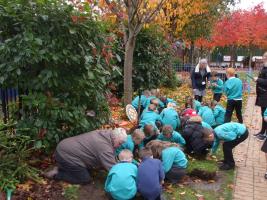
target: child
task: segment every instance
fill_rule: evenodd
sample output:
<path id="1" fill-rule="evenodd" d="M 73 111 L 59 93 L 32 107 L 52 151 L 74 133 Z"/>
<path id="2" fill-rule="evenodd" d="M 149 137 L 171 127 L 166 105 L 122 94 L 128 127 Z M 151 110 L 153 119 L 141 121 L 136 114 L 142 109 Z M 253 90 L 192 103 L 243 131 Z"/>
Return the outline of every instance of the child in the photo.
<path id="1" fill-rule="evenodd" d="M 158 102 L 158 106 L 163 109 L 164 108 L 164 104 L 158 97 L 158 93 L 159 93 L 157 89 L 152 89 L 151 92 L 151 96 L 148 98 L 147 99 L 145 106 L 146 105 L 145 107 L 148 107 L 152 102 L 150 101 L 155 100 Z"/>
<path id="2" fill-rule="evenodd" d="M 144 199 L 151 200 L 158 200 L 162 199 L 160 198 L 162 191 L 162 185 L 164 182 L 164 177 L 165 177 L 161 161 L 157 159 L 153 159 L 153 157 L 152 152 L 150 148 L 144 148 L 139 152 L 139 156 L 142 161 L 141 162 L 138 169 L 137 184 L 138 190 Z"/>
<path id="3" fill-rule="evenodd" d="M 204 101 L 202 105 L 203 105 L 200 109 L 198 113 L 199 116 L 201 116 L 202 120 L 207 123 L 211 126 L 214 126 L 215 124 L 215 120 L 214 115 L 212 109 L 208 107 L 209 103 L 205 101 Z"/>
<path id="4" fill-rule="evenodd" d="M 213 100 L 211 103 L 211 107 L 213 110 L 213 114 L 215 118 L 216 126 L 220 125 L 224 123 L 224 119 L 226 111 L 217 101 Z"/>
<path id="5" fill-rule="evenodd" d="M 230 122 L 234 110 L 236 111 L 236 115 L 239 123 L 243 123 L 242 112 L 242 81 L 238 78 L 235 77 L 235 69 L 231 68 L 228 68 L 226 71 L 226 75 L 228 79 L 225 83 L 224 87 L 224 91 L 227 97 L 227 104 L 225 118 L 225 123 Z"/>
<path id="6" fill-rule="evenodd" d="M 187 96 L 185 100 L 185 109 L 190 108 L 196 110 L 198 112 L 201 106 L 201 103 L 198 101 L 189 96 Z"/>
<path id="7" fill-rule="evenodd" d="M 206 132 L 212 132 L 212 129 L 205 128 L 202 124 L 202 118 L 199 116 L 193 116 L 188 120 L 182 133 L 182 135 L 186 142 L 186 152 L 193 154 L 197 156 L 205 157 L 207 155 L 208 151 L 208 149 L 212 147 L 213 142 L 209 142 L 203 139 Z"/>
<path id="8" fill-rule="evenodd" d="M 138 169 L 137 168 L 135 164 L 132 164 L 133 156 L 132 152 L 129 150 L 125 149 L 120 152 L 119 157 L 120 162 L 112 167 L 107 177 L 105 184 L 105 191 L 109 193 L 112 197 L 112 198 L 122 200 L 131 199 L 135 197 L 137 190 L 136 182 L 137 174 Z"/>
<path id="9" fill-rule="evenodd" d="M 143 147 L 152 140 L 156 140 L 159 134 L 159 131 L 156 126 L 155 123 L 151 122 L 149 122 L 144 126 L 143 130 L 145 135 L 145 137 L 141 144 L 140 145 L 141 149 Z"/>
<path id="10" fill-rule="evenodd" d="M 151 94 L 149 90 L 145 90 L 143 93 L 143 95 L 141 95 L 140 104 L 141 108 L 141 112 L 144 108 L 145 110 L 147 98 L 150 96 L 151 96 Z M 132 104 L 133 107 L 138 111 L 139 96 L 138 96 L 136 97 L 135 97 L 131 104 Z"/>
<path id="11" fill-rule="evenodd" d="M 266 158 L 266 163 L 267 161 L 267 140 L 265 140 L 261 149 L 265 154 Z M 267 122 L 267 108 L 264 113 L 264 121 Z M 267 170 L 264 177 L 265 177 L 266 180 L 267 178 Z"/>
<path id="12" fill-rule="evenodd" d="M 214 70 L 211 74 L 211 88 L 213 92 L 213 100 L 217 101 L 218 102 L 220 101 L 223 91 L 223 81 L 218 77 L 218 73 L 215 71 Z"/>
<path id="13" fill-rule="evenodd" d="M 184 139 L 181 135 L 181 134 L 173 130 L 173 127 L 170 125 L 165 125 L 164 127 L 163 125 L 162 133 L 158 136 L 158 140 L 165 141 L 166 141 L 179 144 L 180 146 L 184 146 L 186 143 Z"/>
<path id="14" fill-rule="evenodd" d="M 226 123 L 215 128 L 214 131 L 214 136 L 210 137 L 208 141 L 210 141 L 214 140 L 212 149 L 212 153 L 215 153 L 218 148 L 220 141 L 224 141 L 223 146 L 224 160 L 222 166 L 220 166 L 221 171 L 222 170 L 227 170 L 234 169 L 235 167 L 235 162 L 233 156 L 232 149 L 236 146 L 248 138 L 248 131 L 245 125 L 239 123 L 233 122 L 229 122 L 231 123 Z"/>
<path id="15" fill-rule="evenodd" d="M 156 106 L 154 104 L 150 104 L 147 111 L 144 111 L 140 119 L 139 127 L 140 125 L 140 127 L 144 127 L 148 122 L 152 122 L 156 123 L 156 121 L 158 121 L 162 122 L 162 120 L 160 116 L 157 112 L 156 110 Z"/>
<path id="16" fill-rule="evenodd" d="M 188 162 L 184 153 L 179 149 L 178 145 L 173 143 L 156 140 L 154 140 L 147 144 L 147 148 L 151 148 L 153 155 L 154 158 L 157 158 L 162 160 L 163 167 L 165 174 L 166 179 L 172 183 L 176 183 L 180 181 L 184 176 L 186 174 L 186 170 L 187 164 Z"/>
<path id="17" fill-rule="evenodd" d="M 119 148 L 116 149 L 116 155 L 119 155 L 122 150 L 127 149 L 131 151 L 133 154 L 135 147 L 136 146 L 137 146 L 141 144 L 145 137 L 144 132 L 142 130 L 138 129 L 137 129 L 131 134 L 133 135 L 128 135 L 127 138 L 126 142 L 122 144 Z"/>
<path id="18" fill-rule="evenodd" d="M 175 131 L 177 127 L 178 128 L 179 128 L 181 123 L 180 120 L 179 116 L 176 110 L 175 111 L 176 104 L 172 103 L 168 103 L 167 108 L 163 109 L 164 110 L 160 113 L 160 117 L 161 115 L 163 125 L 170 125 L 172 126 Z"/>
<path id="19" fill-rule="evenodd" d="M 160 99 L 162 103 L 163 103 L 165 108 L 167 108 L 168 104 L 171 103 L 175 103 L 173 104 L 177 105 L 177 102 L 170 98 L 168 98 L 165 96 L 161 96 Z"/>

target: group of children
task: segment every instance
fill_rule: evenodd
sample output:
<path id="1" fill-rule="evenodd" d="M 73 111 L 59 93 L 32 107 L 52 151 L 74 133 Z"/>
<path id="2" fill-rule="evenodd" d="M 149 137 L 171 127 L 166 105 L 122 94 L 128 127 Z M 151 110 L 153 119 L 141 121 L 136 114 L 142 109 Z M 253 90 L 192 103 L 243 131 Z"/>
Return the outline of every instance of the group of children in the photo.
<path id="1" fill-rule="evenodd" d="M 227 69 L 228 80 L 225 84 L 218 78 L 216 73 L 212 73 L 212 79 L 210 85 L 214 93 L 214 100 L 211 102 L 200 102 L 190 97 L 186 97 L 184 110 L 179 114 L 176 110 L 178 104 L 172 99 L 165 97 L 160 97 L 157 90 L 145 91 L 139 101 L 139 96 L 133 100 L 132 104 L 138 111 L 140 102 L 142 114 L 139 121 L 138 128 L 134 130 L 132 134 L 128 136 L 127 141 L 118 148 L 116 152 L 120 162 L 111 168 L 105 184 L 105 190 L 110 194 L 113 199 L 132 199 L 136 195 L 137 191 L 146 199 L 152 200 L 157 199 L 161 199 L 161 186 L 165 180 L 174 183 L 181 181 L 186 173 L 188 162 L 185 152 L 193 156 L 205 158 L 208 153 L 215 153 L 221 141 L 223 141 L 223 147 L 224 159 L 221 163 L 219 168 L 222 170 L 229 170 L 235 168 L 235 163 L 233 157 L 232 149 L 248 137 L 248 131 L 245 125 L 241 123 L 230 122 L 232 113 L 235 108 L 238 114 L 240 100 L 242 102 L 242 81 L 241 84 L 241 98 L 240 95 L 240 83 L 239 79 L 234 77 L 235 73 L 234 69 Z M 228 98 L 226 111 L 219 103 L 223 90 Z M 133 158 L 140 158 L 139 163 Z"/>

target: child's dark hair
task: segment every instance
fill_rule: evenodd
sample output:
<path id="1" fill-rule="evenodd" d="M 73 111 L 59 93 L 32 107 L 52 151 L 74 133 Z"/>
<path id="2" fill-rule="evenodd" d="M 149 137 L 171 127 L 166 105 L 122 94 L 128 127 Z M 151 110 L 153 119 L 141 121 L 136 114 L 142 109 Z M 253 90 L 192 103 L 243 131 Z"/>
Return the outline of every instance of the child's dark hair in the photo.
<path id="1" fill-rule="evenodd" d="M 218 105 L 217 104 L 219 103 L 215 100 L 211 101 L 211 105 L 210 103 L 211 107 Z"/>
<path id="2" fill-rule="evenodd" d="M 142 160 L 148 157 L 154 156 L 153 155 L 152 150 L 150 148 L 146 147 L 144 148 L 141 150 L 140 149 L 139 156 L 141 160 Z"/>
<path id="3" fill-rule="evenodd" d="M 218 77 L 218 75 L 219 75 L 217 71 L 212 71 L 211 74 L 212 77 Z"/>
<path id="4" fill-rule="evenodd" d="M 194 99 L 190 96 L 186 96 L 185 99 L 185 108 L 192 108 L 193 109 L 194 105 L 193 107 L 193 103 Z"/>

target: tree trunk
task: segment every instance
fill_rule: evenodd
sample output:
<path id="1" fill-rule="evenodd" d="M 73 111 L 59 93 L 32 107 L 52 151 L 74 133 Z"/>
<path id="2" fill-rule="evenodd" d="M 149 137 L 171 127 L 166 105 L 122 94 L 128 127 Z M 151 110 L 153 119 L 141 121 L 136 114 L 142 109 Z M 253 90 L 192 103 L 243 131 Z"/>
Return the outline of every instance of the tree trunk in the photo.
<path id="1" fill-rule="evenodd" d="M 125 49 L 124 66 L 124 104 L 126 105 L 131 103 L 132 99 L 132 80 L 133 62 L 133 58 L 134 50 L 135 46 L 136 38 L 133 34 L 129 34 L 129 37 L 126 43 Z"/>
<path id="2" fill-rule="evenodd" d="M 249 71 L 251 74 L 252 70 L 252 51 L 253 50 L 249 49 Z"/>

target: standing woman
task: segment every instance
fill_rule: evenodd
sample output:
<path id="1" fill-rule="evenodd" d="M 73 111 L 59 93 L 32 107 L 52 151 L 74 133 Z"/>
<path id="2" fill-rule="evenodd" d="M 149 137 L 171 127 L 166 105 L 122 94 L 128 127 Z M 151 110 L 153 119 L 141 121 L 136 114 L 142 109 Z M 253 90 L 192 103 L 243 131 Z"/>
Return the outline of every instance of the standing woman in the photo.
<path id="1" fill-rule="evenodd" d="M 200 102 L 202 102 L 203 95 L 204 97 L 206 93 L 205 88 L 206 90 L 207 81 L 209 81 L 211 71 L 209 67 L 206 59 L 201 59 L 198 65 L 192 70 L 191 74 L 192 86 L 195 98 L 197 100 Z"/>
<path id="2" fill-rule="evenodd" d="M 256 101 L 256 105 L 261 107 L 262 121 L 262 127 L 260 132 L 254 135 L 255 136 L 260 140 L 262 141 L 266 138 L 267 130 L 267 122 L 265 121 L 264 120 L 264 113 L 267 107 L 267 53 L 266 51 L 263 55 L 263 61 L 264 65 L 258 77 L 253 79 L 256 81 L 256 92 L 257 96 Z"/>

